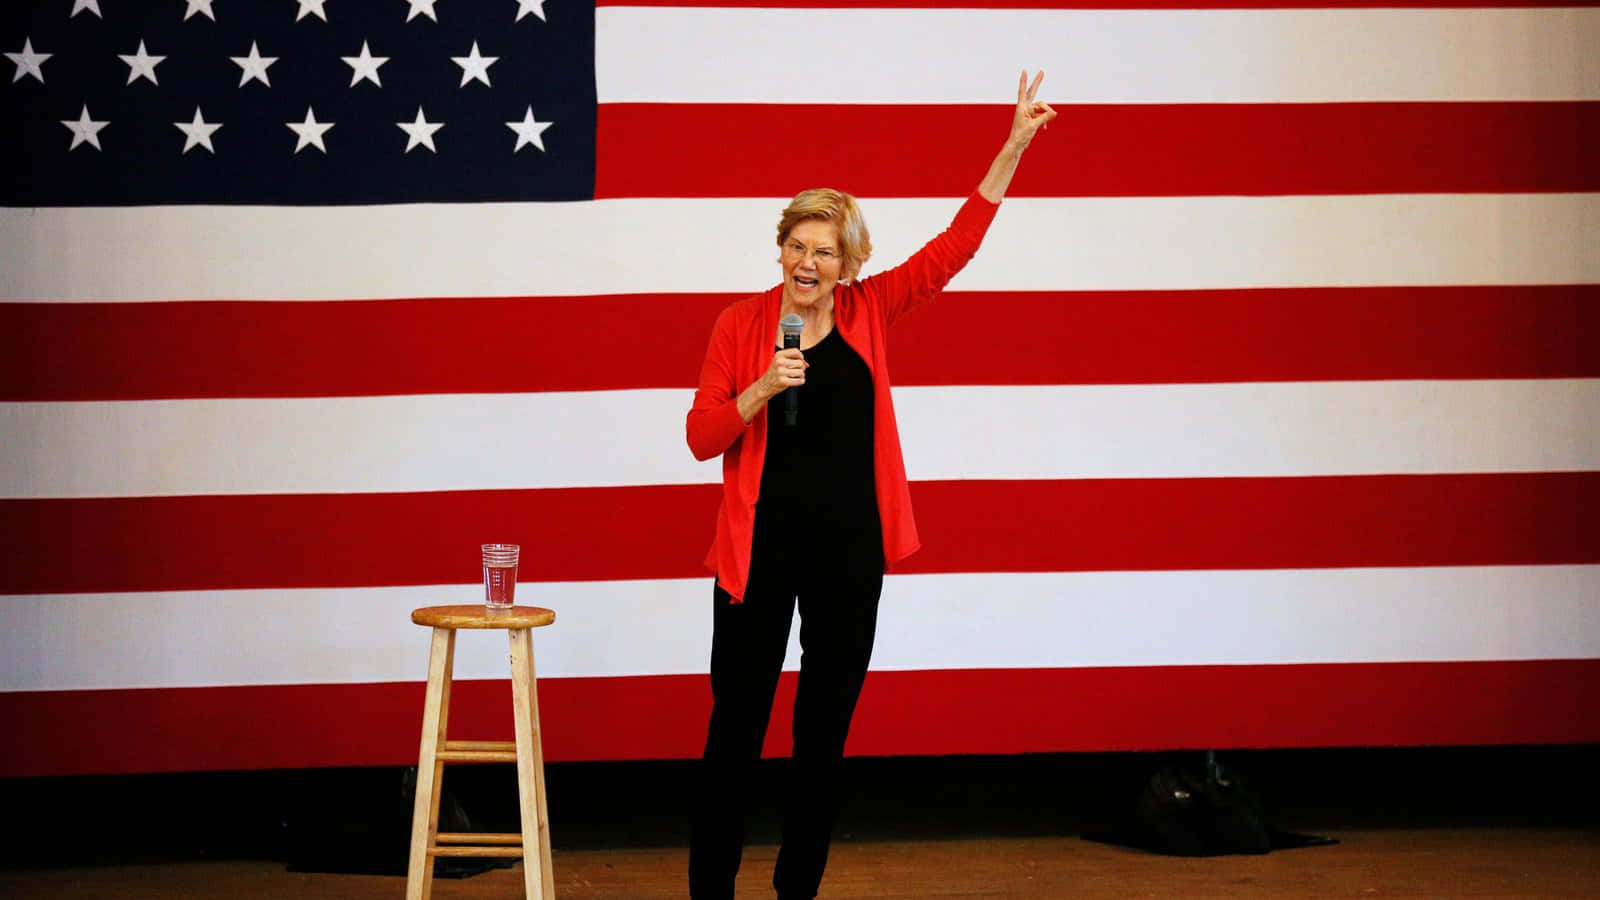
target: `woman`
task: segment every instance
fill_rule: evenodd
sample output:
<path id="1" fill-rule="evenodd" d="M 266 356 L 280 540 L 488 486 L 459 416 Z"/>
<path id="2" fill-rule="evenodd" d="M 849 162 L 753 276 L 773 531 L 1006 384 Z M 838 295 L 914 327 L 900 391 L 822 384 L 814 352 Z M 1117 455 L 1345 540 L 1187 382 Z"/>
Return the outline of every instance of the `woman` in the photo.
<path id="1" fill-rule="evenodd" d="M 934 298 L 978 249 L 1027 145 L 1056 113 L 1036 98 L 1043 72 L 1030 83 L 1023 72 L 1009 136 L 978 187 L 947 229 L 902 265 L 856 282 L 872 246 L 854 198 L 833 190 L 806 190 L 785 209 L 778 226 L 782 285 L 726 308 L 715 324 L 686 427 L 689 446 L 698 460 L 723 455 L 724 492 L 708 564 L 716 573 L 711 674 L 713 703 L 704 758 L 704 789 L 691 838 L 690 891 L 694 898 L 732 898 L 743 845 L 742 800 L 752 766 L 760 755 L 796 604 L 800 612 L 802 657 L 794 713 L 794 779 L 773 884 L 782 899 L 814 897 L 823 873 L 837 805 L 837 776 L 848 728 L 869 662 L 884 570 L 918 549 L 886 366 L 886 329 L 902 314 Z M 783 349 L 778 320 L 792 314 L 803 322 L 798 348 Z M 787 391 L 799 391 L 798 415 L 792 425 L 770 405 Z"/>

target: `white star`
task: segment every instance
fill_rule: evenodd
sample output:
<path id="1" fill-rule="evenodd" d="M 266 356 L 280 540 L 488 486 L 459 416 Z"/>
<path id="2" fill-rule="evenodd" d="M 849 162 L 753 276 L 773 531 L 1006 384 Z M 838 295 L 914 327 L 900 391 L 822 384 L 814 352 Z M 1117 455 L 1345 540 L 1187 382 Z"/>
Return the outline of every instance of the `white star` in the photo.
<path id="1" fill-rule="evenodd" d="M 327 18 L 324 8 L 325 0 L 298 0 L 299 8 L 296 18 L 297 22 L 309 14 L 314 14 L 326 22 Z"/>
<path id="2" fill-rule="evenodd" d="M 73 137 L 69 150 L 74 149 L 82 143 L 87 142 L 97 149 L 102 149 L 97 136 L 98 132 L 107 125 L 108 121 L 92 121 L 85 104 L 78 120 L 59 120 L 72 131 Z"/>
<path id="3" fill-rule="evenodd" d="M 396 123 L 409 137 L 405 152 L 409 151 L 419 145 L 426 146 L 430 151 L 437 152 L 433 142 L 432 136 L 434 132 L 443 127 L 443 123 L 428 123 L 422 109 L 419 105 L 416 121 L 410 123 L 404 122 Z"/>
<path id="4" fill-rule="evenodd" d="M 437 22 L 434 6 L 437 0 L 407 0 L 410 7 L 406 21 L 410 21 L 420 13 L 425 15 Z"/>
<path id="5" fill-rule="evenodd" d="M 270 88 L 267 72 L 268 67 L 276 62 L 278 58 L 274 57 L 262 57 L 259 53 L 256 42 L 252 41 L 249 55 L 245 57 L 231 57 L 232 61 L 241 67 L 242 72 L 239 86 L 241 87 L 253 79 L 258 79 Z"/>
<path id="6" fill-rule="evenodd" d="M 200 107 L 197 105 L 193 120 L 187 123 L 181 122 L 172 123 L 186 134 L 186 141 L 182 152 L 186 153 L 195 146 L 200 145 L 214 154 L 215 150 L 211 142 L 211 136 L 223 123 L 207 123 L 203 118 Z"/>
<path id="7" fill-rule="evenodd" d="M 499 57 L 486 57 L 480 56 L 477 43 L 475 40 L 470 51 L 470 55 L 466 57 L 453 57 L 452 61 L 462 68 L 462 78 L 459 86 L 466 86 L 470 80 L 478 80 L 487 86 L 491 86 L 488 76 L 488 67 L 497 61 Z"/>
<path id="8" fill-rule="evenodd" d="M 519 21 L 530 13 L 535 14 L 541 21 L 547 21 L 543 8 L 545 0 L 517 0 L 518 4 L 518 9 L 515 21 Z"/>
<path id="9" fill-rule="evenodd" d="M 369 80 L 376 85 L 381 87 L 378 70 L 380 66 L 389 61 L 389 57 L 375 57 L 370 54 L 368 43 L 364 40 L 360 55 L 356 57 L 341 57 L 344 61 L 353 68 L 352 79 L 350 83 L 351 88 L 364 79 Z"/>
<path id="10" fill-rule="evenodd" d="M 208 18 L 215 22 L 216 20 L 215 15 L 212 9 L 212 0 L 187 0 L 187 8 L 184 15 L 185 21 L 197 13 L 202 13 Z"/>
<path id="11" fill-rule="evenodd" d="M 518 152 L 524 145 L 533 145 L 542 151 L 546 149 L 542 140 L 542 133 L 551 126 L 552 122 L 537 122 L 529 104 L 524 120 L 506 123 L 518 136 L 513 152 Z"/>
<path id="12" fill-rule="evenodd" d="M 167 57 L 163 55 L 151 55 L 146 52 L 145 42 L 141 40 L 135 55 L 119 55 L 120 59 L 130 66 L 130 70 L 126 84 L 131 84 L 137 79 L 142 77 L 147 78 L 154 84 L 158 84 L 154 67 Z"/>
<path id="13" fill-rule="evenodd" d="M 331 122 L 320 123 L 315 120 L 312 108 L 308 106 L 307 114 L 304 122 L 291 122 L 284 123 L 299 136 L 294 152 L 297 153 L 309 145 L 313 145 L 326 154 L 327 150 L 323 142 L 323 134 L 335 124 Z"/>
<path id="14" fill-rule="evenodd" d="M 23 49 L 17 53 L 5 52 L 6 57 L 16 65 L 13 82 L 20 81 L 24 75 L 31 75 L 43 84 L 42 63 L 54 55 L 46 53 L 36 53 L 31 46 L 31 38 L 27 38 Z"/>
<path id="15" fill-rule="evenodd" d="M 98 0 L 74 0 L 74 6 L 68 18 L 74 17 L 80 12 L 87 9 L 92 12 L 98 17 L 104 19 L 98 4 Z"/>

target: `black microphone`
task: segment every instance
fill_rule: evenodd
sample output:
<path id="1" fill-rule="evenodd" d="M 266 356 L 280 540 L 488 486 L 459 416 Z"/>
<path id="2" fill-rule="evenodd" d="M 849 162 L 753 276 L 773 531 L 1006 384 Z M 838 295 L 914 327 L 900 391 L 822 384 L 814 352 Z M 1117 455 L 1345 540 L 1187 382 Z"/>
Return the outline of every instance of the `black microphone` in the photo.
<path id="1" fill-rule="evenodd" d="M 779 323 L 783 338 L 783 349 L 799 348 L 804 321 L 796 313 L 783 316 Z M 798 407 L 798 386 L 791 386 L 785 392 L 785 423 L 791 427 L 797 423 Z"/>

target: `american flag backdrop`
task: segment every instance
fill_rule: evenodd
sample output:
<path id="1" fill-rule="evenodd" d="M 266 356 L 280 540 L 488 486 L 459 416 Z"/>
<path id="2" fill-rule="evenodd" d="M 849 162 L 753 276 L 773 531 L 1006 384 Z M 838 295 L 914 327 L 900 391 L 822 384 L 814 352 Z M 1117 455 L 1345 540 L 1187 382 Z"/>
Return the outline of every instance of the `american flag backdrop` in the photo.
<path id="1" fill-rule="evenodd" d="M 940 301 L 897 326 L 890 353 L 902 436 L 924 548 L 887 578 L 876 650 L 849 751 L 878 754 L 1600 741 L 1600 12 L 1594 4 L 1205 2 L 1007 0 L 799 3 L 674 0 L 22 0 L 0 11 L 0 118 L 0 720 L 0 776 L 412 763 L 428 646 L 412 607 L 479 601 L 478 543 L 522 544 L 520 602 L 556 609 L 557 625 L 536 633 L 546 753 L 552 761 L 696 756 L 709 707 L 710 575 L 701 569 L 719 495 L 719 464 L 692 461 L 682 425 L 713 317 L 725 305 L 779 280 L 771 229 L 786 197 L 827 185 L 859 195 L 877 247 L 867 272 L 897 263 L 945 225 L 1003 140 L 1018 70 L 1041 68 L 1058 120 L 1033 143 L 983 249 Z M 509 736 L 504 637 L 466 634 L 458 647 L 453 737 Z M 786 676 L 767 748 L 787 752 Z"/>

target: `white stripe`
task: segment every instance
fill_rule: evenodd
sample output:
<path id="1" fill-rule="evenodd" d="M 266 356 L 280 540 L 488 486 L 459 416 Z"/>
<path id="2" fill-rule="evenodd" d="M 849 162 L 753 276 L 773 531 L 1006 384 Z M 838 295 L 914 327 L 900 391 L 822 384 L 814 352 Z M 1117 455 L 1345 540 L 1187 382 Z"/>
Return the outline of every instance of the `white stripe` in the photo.
<path id="1" fill-rule="evenodd" d="M 391 492 L 711 483 L 721 481 L 719 461 L 694 462 L 684 442 L 683 420 L 692 396 L 686 389 L 570 393 L 0 404 L 0 428 L 10 444 L 0 464 L 0 498 Z M 904 387 L 894 391 L 909 476 L 915 480 L 1120 477 L 1182 477 L 1600 470 L 1600 379 L 1538 379 L 1011 387 Z"/>
<path id="2" fill-rule="evenodd" d="M 1600 658 L 1600 565 L 1442 568 L 926 575 L 887 578 L 872 668 L 885 670 Z M 419 606 L 480 601 L 481 585 L 329 590 L 273 590 L 10 597 L 0 608 L 0 691 L 422 680 L 426 671 L 427 631 L 410 623 L 409 611 Z M 518 600 L 557 610 L 557 623 L 534 632 L 540 678 L 698 673 L 707 671 L 711 625 L 710 578 L 654 581 L 523 584 Z M 456 675 L 462 678 L 505 678 L 506 644 L 499 633 L 468 635 L 457 642 Z M 793 634 L 786 668 L 797 668 L 800 653 Z"/>
<path id="3" fill-rule="evenodd" d="M 917 480 L 1340 475 L 1398 473 L 1600 470 L 1600 379 L 1584 380 L 1498 380 L 1078 386 L 944 387 L 897 389 L 895 395 L 909 477 Z"/>
<path id="4" fill-rule="evenodd" d="M 610 7 L 596 10 L 597 88 L 600 102 L 1007 103 L 1021 67 L 1048 72 L 1041 98 L 1053 103 L 1139 103 L 1594 99 L 1600 95 L 1600 14 L 1592 9 L 1458 10 L 1102 10 L 678 9 Z"/>
<path id="5" fill-rule="evenodd" d="M 0 209 L 0 296 L 12 301 L 291 300 L 475 296 L 551 296 L 635 293 L 758 292 L 777 281 L 771 230 L 785 199 L 735 199 L 633 199 L 560 204 L 486 204 L 316 208 L 188 206 L 141 208 Z M 1593 283 L 1600 280 L 1600 193 L 1243 197 L 1008 199 L 977 258 L 951 285 L 966 290 L 1164 289 L 1291 286 Z M 877 248 L 868 273 L 901 261 L 950 222 L 959 200 L 879 198 L 864 204 Z"/>

